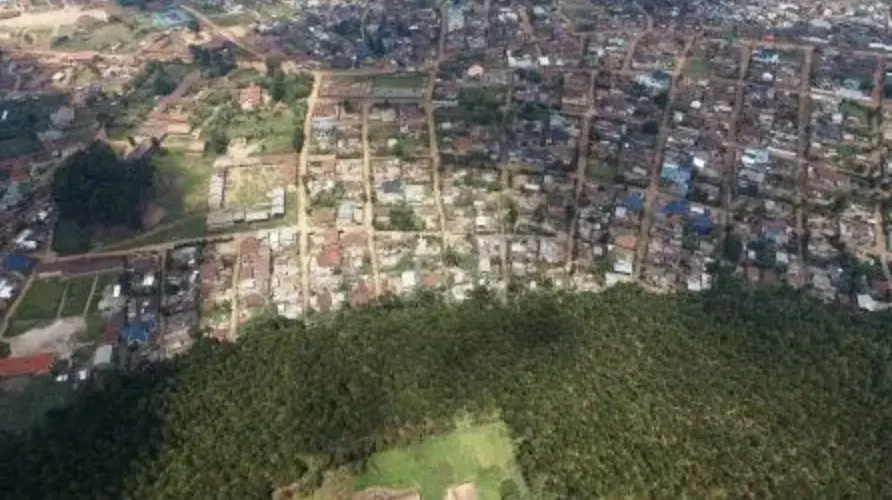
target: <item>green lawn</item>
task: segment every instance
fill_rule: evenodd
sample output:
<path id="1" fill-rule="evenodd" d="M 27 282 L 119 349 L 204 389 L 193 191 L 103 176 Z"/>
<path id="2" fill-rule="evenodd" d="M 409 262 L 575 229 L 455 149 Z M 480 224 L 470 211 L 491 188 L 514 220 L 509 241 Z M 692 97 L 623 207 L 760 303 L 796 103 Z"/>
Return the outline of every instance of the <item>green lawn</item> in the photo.
<path id="1" fill-rule="evenodd" d="M 88 304 L 90 298 L 95 276 L 90 276 L 86 277 L 76 278 L 66 281 L 67 285 L 65 296 L 65 301 L 62 307 L 61 315 L 64 317 L 73 316 L 82 316 Z"/>
<path id="2" fill-rule="evenodd" d="M 104 248 L 108 250 L 120 250 L 184 239 L 200 238 L 210 235 L 205 226 L 206 214 L 191 214 L 171 223 L 169 225 L 162 223 L 163 226 L 156 230 L 116 244 L 111 244 Z"/>
<path id="3" fill-rule="evenodd" d="M 80 335 L 79 340 L 86 342 L 98 342 L 103 341 L 104 338 L 106 319 L 102 314 L 94 313 L 86 316 L 86 330 Z"/>
<path id="4" fill-rule="evenodd" d="M 253 14 L 245 12 L 228 14 L 209 16 L 215 24 L 222 27 L 226 27 L 250 24 L 257 21 L 257 19 Z"/>
<path id="5" fill-rule="evenodd" d="M 426 85 L 426 75 L 418 73 L 413 74 L 399 75 L 386 75 L 373 77 L 373 84 L 375 89 L 384 88 L 409 90 L 420 89 L 424 89 Z"/>
<path id="6" fill-rule="evenodd" d="M 699 57 L 695 56 L 688 59 L 685 69 L 685 72 L 697 75 L 708 75 L 712 69 L 712 62 L 703 57 Z"/>
<path id="7" fill-rule="evenodd" d="M 415 445 L 386 451 L 374 455 L 368 460 L 366 470 L 355 478 L 355 491 L 375 486 L 397 489 L 408 488 L 419 488 L 423 499 L 439 499 L 444 497 L 448 488 L 466 482 L 473 482 L 476 486 L 480 500 L 500 500 L 502 483 L 513 481 L 521 492 L 526 491 L 514 457 L 513 447 L 507 427 L 502 422 L 489 424 L 462 428 L 444 435 L 431 438 Z"/>
<path id="8" fill-rule="evenodd" d="M 156 200 L 165 210 L 164 222 L 169 222 L 187 215 L 206 212 L 207 196 L 210 178 L 213 172 L 211 159 L 174 150 L 165 150 L 164 153 L 155 157 L 156 175 L 155 187 L 156 195 Z"/>
<path id="9" fill-rule="evenodd" d="M 28 319 L 26 320 L 11 320 L 7 329 L 3 336 L 8 337 L 12 337 L 20 335 L 32 329 L 47 325 L 53 321 L 50 320 L 35 319 L 37 320 Z"/>
<path id="10" fill-rule="evenodd" d="M 139 43 L 155 30 L 151 25 L 135 26 L 136 30 L 122 22 L 114 22 L 104 24 L 89 30 L 78 31 L 66 36 L 57 37 L 53 44 L 54 50 L 67 51 L 94 50 L 99 51 L 111 51 L 124 53 L 136 51 L 139 47 Z"/>
<path id="11" fill-rule="evenodd" d="M 57 316 L 58 307 L 61 301 L 66 287 L 66 283 L 57 279 L 40 279 L 33 282 L 15 312 L 13 320 L 54 320 Z"/>

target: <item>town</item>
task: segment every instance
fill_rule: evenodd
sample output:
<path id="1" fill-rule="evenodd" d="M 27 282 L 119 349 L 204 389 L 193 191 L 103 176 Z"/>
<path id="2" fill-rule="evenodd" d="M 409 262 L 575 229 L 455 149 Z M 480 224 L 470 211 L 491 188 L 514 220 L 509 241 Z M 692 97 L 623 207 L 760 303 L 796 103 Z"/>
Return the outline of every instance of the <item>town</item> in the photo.
<path id="1" fill-rule="evenodd" d="M 876 3 L 849 0 L 817 12 L 808 3 L 693 2 L 684 9 L 648 8 L 633 2 L 534 2 L 390 0 L 373 4 L 304 1 L 244 6 L 236 0 L 200 0 L 179 5 L 62 4 L 47 2 L 0 2 L 0 239 L 4 246 L 0 282 L 3 337 L 0 378 L 50 374 L 61 383 L 79 384 L 104 366 L 138 367 L 184 352 L 201 336 L 233 342 L 251 318 L 273 315 L 295 320 L 431 289 L 460 302 L 482 287 L 502 295 L 525 289 L 558 287 L 596 292 L 619 283 L 635 283 L 655 293 L 708 291 L 723 273 L 756 284 L 786 284 L 825 300 L 876 312 L 892 305 L 892 240 L 892 10 Z M 153 165 L 154 199 L 143 204 L 135 227 L 89 227 L 64 212 L 53 179 L 78 156 L 102 145 L 126 161 Z"/>

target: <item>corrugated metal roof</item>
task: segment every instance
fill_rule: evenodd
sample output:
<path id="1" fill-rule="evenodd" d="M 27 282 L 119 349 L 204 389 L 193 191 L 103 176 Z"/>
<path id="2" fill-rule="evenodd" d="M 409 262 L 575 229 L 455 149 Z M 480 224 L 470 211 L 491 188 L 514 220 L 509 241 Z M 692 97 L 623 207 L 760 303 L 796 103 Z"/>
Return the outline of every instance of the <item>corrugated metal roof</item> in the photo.
<path id="1" fill-rule="evenodd" d="M 0 359 L 0 377 L 16 376 L 21 375 L 31 375 L 48 373 L 54 361 L 54 356 L 50 353 L 42 353 L 37 355 L 22 357 L 13 357 Z"/>

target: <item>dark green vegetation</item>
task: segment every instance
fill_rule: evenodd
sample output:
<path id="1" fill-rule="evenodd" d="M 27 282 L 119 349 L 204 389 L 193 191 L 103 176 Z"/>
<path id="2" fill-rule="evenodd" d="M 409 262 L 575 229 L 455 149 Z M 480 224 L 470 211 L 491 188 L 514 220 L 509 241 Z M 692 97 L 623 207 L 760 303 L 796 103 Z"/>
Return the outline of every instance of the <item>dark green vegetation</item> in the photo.
<path id="1" fill-rule="evenodd" d="M 516 460 L 535 499 L 567 499 L 607 497 L 666 498 L 892 498 L 892 451 L 892 357 L 887 316 L 867 316 L 818 303 L 785 289 L 751 291 L 725 284 L 722 289 L 705 296 L 657 297 L 625 286 L 599 296 L 550 293 L 516 298 L 500 306 L 480 292 L 475 300 L 453 307 L 440 306 L 430 296 L 366 311 L 350 311 L 308 327 L 279 320 L 260 321 L 246 327 L 241 343 L 221 346 L 201 343 L 185 357 L 153 367 L 145 374 L 107 379 L 105 391 L 86 395 L 70 410 L 54 413 L 45 426 L 9 441 L 0 452 L 0 492 L 4 498 L 234 498 L 267 498 L 272 488 L 297 482 L 308 489 L 322 482 L 317 469 L 357 464 L 375 452 L 412 443 L 453 428 L 459 414 L 505 421 L 515 440 Z"/>
<path id="2" fill-rule="evenodd" d="M 56 251 L 71 252 L 86 251 L 90 249 L 92 232 L 98 228 L 116 228 L 137 229 L 141 227 L 143 210 L 154 194 L 152 188 L 155 170 L 151 161 L 121 159 L 107 144 L 96 142 L 88 149 L 71 156 L 61 168 L 57 169 L 52 185 L 53 195 L 60 213 L 55 240 L 67 243 L 61 247 L 57 246 Z"/>
<path id="3" fill-rule="evenodd" d="M 195 67 L 180 61 L 166 62 L 150 61 L 125 90 L 125 94 L 113 108 L 105 113 L 105 119 L 109 136 L 126 136 L 132 129 L 140 124 L 145 116 L 157 103 L 157 99 L 171 94 L 177 87 Z"/>

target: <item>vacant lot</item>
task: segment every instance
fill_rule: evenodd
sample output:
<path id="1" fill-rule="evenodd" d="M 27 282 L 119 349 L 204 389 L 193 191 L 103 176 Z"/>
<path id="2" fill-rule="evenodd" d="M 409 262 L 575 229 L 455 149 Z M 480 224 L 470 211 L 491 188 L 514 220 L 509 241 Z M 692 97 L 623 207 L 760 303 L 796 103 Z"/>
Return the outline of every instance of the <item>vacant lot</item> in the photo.
<path id="1" fill-rule="evenodd" d="M 41 324 L 16 337 L 10 338 L 10 348 L 12 356 L 29 356 L 50 351 L 59 357 L 68 358 L 77 347 L 73 341 L 76 334 L 83 331 L 86 327 L 84 319 L 80 317 L 75 317 L 55 321 L 45 325 Z"/>
<path id="2" fill-rule="evenodd" d="M 64 303 L 61 310 L 61 317 L 76 316 L 83 316 L 89 301 L 93 284 L 95 280 L 95 276 L 88 276 L 65 281 L 67 287 L 66 289 Z"/>
<path id="3" fill-rule="evenodd" d="M 502 422 L 465 428 L 433 438 L 412 446 L 385 451 L 374 455 L 368 460 L 365 472 L 355 478 L 355 487 L 357 491 L 376 486 L 399 489 L 416 487 L 421 493 L 421 498 L 443 498 L 448 488 L 463 483 L 471 482 L 475 484 L 481 500 L 500 500 L 502 488 L 512 488 L 507 484 L 512 483 L 519 491 L 523 491 L 522 479 L 515 461 L 512 443 L 506 426 Z"/>
<path id="4" fill-rule="evenodd" d="M 188 154 L 180 151 L 167 150 L 162 154 L 155 157 L 156 173 L 155 187 L 156 195 L 156 201 L 165 211 L 164 222 L 170 222 L 187 216 L 205 212 L 207 207 L 207 196 L 212 169 L 211 161 L 207 158 L 201 156 Z"/>
<path id="5" fill-rule="evenodd" d="M 66 283 L 57 279 L 38 279 L 33 282 L 15 312 L 13 317 L 13 321 L 25 320 L 41 320 L 54 319 L 57 317 L 58 307 L 63 297 L 66 287 Z"/>

